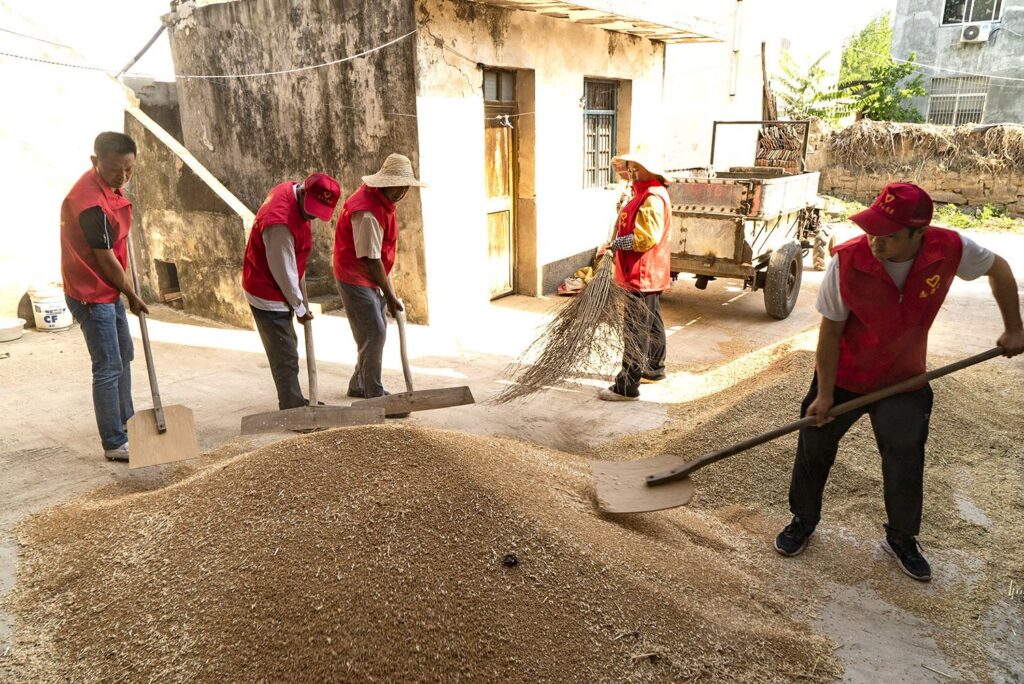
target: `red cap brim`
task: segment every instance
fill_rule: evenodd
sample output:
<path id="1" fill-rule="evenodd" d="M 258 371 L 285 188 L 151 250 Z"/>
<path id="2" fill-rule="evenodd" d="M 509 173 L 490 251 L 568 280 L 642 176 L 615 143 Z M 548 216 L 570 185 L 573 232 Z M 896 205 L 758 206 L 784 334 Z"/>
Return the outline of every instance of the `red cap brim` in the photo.
<path id="1" fill-rule="evenodd" d="M 333 215 L 335 207 L 320 202 L 308 192 L 304 201 L 304 209 L 311 215 L 325 222 L 329 221 Z"/>
<path id="2" fill-rule="evenodd" d="M 873 207 L 868 208 L 849 217 L 849 220 L 856 224 L 865 232 L 870 235 L 877 236 L 885 236 L 890 235 L 904 228 L 905 226 L 895 221 Z"/>

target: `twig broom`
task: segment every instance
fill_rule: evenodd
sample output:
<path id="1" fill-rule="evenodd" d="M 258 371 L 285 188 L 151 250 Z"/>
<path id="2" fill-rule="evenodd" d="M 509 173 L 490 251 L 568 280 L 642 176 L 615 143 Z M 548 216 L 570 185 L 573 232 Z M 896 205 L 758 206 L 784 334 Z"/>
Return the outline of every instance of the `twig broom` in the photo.
<path id="1" fill-rule="evenodd" d="M 591 282 L 568 302 L 545 327 L 539 336 L 507 369 L 511 383 L 490 401 L 501 404 L 520 399 L 570 379 L 607 373 L 613 363 L 617 367 L 621 361 L 644 363 L 645 347 L 639 326 L 626 326 L 626 320 L 641 321 L 650 314 L 642 302 L 615 282 L 613 257 L 609 251 L 601 258 Z"/>

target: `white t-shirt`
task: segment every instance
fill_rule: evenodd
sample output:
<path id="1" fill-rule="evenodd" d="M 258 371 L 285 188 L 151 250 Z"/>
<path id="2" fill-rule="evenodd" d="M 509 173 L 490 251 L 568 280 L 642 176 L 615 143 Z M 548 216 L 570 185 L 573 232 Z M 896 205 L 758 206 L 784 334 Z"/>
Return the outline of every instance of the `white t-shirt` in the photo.
<path id="1" fill-rule="evenodd" d="M 833 321 L 845 321 L 849 316 L 850 310 L 841 298 L 839 260 L 834 257 L 827 267 L 817 299 L 816 308 L 821 315 Z M 961 260 L 956 275 L 963 280 L 973 280 L 989 272 L 994 262 L 995 254 L 962 234 L 960 236 L 963 247 Z M 914 262 L 914 259 L 903 262 L 881 261 L 882 264 L 901 293 Z"/>
<path id="2" fill-rule="evenodd" d="M 381 255 L 383 236 L 383 229 L 372 213 L 368 211 L 359 211 L 352 214 L 352 221 L 354 245 L 357 258 L 381 259 Z"/>

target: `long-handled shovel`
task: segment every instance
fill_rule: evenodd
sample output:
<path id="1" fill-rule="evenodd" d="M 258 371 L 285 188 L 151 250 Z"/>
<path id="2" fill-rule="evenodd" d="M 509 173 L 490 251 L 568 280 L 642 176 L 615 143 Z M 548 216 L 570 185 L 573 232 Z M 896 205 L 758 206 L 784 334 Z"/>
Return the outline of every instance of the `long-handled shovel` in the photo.
<path id="1" fill-rule="evenodd" d="M 476 403 L 469 388 L 465 386 L 414 391 L 407 351 L 404 312 L 397 312 L 396 320 L 399 333 L 400 351 L 404 377 L 407 391 L 403 393 L 392 394 L 354 402 L 351 407 L 383 407 L 386 416 L 400 416 L 410 412 L 443 408 Z"/>
<path id="2" fill-rule="evenodd" d="M 241 434 L 248 434 L 293 431 L 310 431 L 347 426 L 382 423 L 384 419 L 384 411 L 379 407 L 346 407 L 318 405 L 318 382 L 311 321 L 307 320 L 303 324 L 309 391 L 309 405 L 300 407 L 244 416 L 241 422 Z M 305 298 L 305 283 L 302 284 L 302 293 Z"/>
<path id="3" fill-rule="evenodd" d="M 594 461 L 591 465 L 595 480 L 598 503 L 601 510 L 611 513 L 635 513 L 655 511 L 686 505 L 692 500 L 695 489 L 689 475 L 703 467 L 800 429 L 815 425 L 817 418 L 810 416 L 725 448 L 701 456 L 688 462 L 676 456 L 666 455 L 646 460 L 621 462 Z M 829 416 L 835 417 L 899 393 L 919 387 L 929 381 L 996 357 L 1003 354 L 1003 349 L 996 347 L 980 354 L 911 378 L 886 388 L 833 407 L 829 412 Z"/>
<path id="4" fill-rule="evenodd" d="M 163 405 L 160 397 L 148 330 L 146 314 L 140 311 L 138 315 L 153 403 L 153 408 L 137 412 L 128 420 L 127 427 L 130 441 L 129 454 L 129 468 L 132 469 L 197 458 L 199 454 L 193 412 L 184 405 Z M 127 247 L 135 291 L 139 293 L 139 282 L 130 235 Z"/>

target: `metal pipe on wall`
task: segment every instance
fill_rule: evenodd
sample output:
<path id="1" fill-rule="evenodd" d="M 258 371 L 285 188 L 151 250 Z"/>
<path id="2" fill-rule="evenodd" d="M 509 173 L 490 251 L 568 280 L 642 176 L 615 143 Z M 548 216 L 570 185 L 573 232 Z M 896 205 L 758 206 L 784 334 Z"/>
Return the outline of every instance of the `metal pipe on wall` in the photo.
<path id="1" fill-rule="evenodd" d="M 735 10 L 732 49 L 732 73 L 729 93 L 730 97 L 735 97 L 737 93 L 739 77 L 740 61 L 741 34 L 742 30 L 742 16 L 743 0 L 736 0 L 736 5 Z"/>

